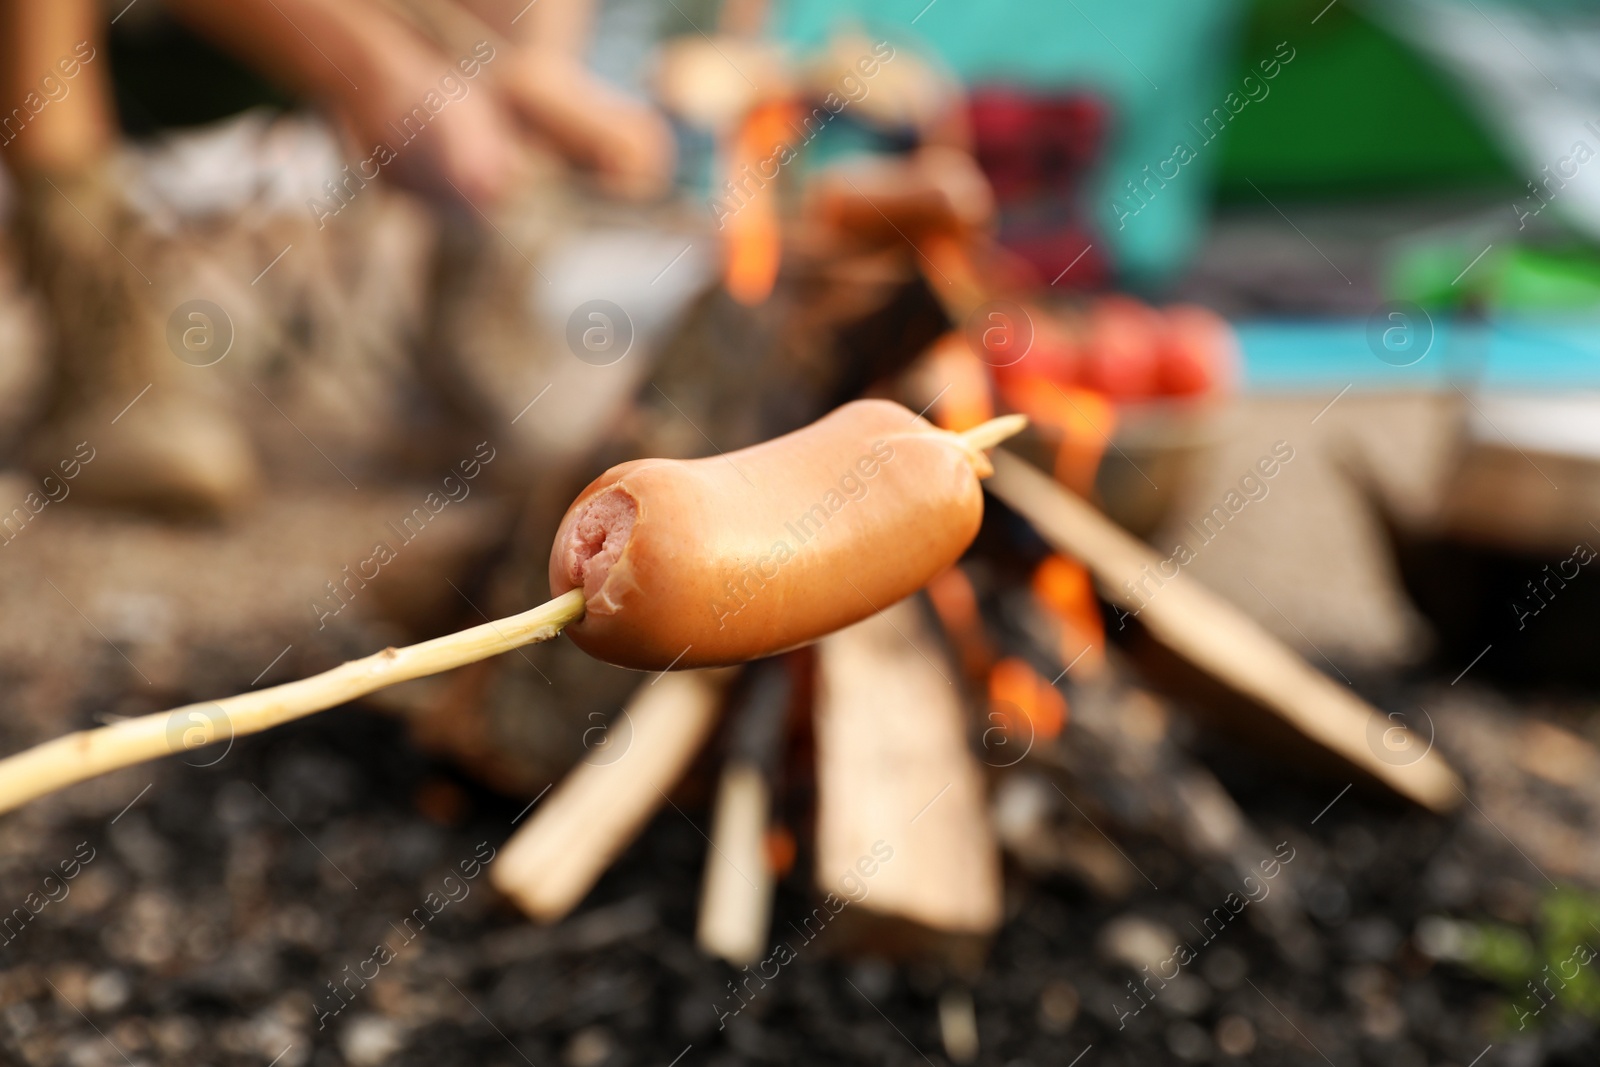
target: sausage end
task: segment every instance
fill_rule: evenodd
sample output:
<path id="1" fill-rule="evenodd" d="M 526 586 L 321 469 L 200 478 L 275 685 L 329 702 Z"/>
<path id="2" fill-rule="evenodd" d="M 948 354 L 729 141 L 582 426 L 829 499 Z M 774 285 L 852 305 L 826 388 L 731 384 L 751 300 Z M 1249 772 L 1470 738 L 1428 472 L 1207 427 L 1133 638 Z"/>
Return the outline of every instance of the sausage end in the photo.
<path id="1" fill-rule="evenodd" d="M 621 487 L 614 486 L 595 495 L 581 505 L 566 525 L 566 534 L 560 546 L 562 571 L 573 588 L 581 588 L 593 611 L 606 612 L 607 603 L 600 595 L 612 568 L 621 557 L 628 543 L 638 516 L 638 505 L 634 497 Z"/>

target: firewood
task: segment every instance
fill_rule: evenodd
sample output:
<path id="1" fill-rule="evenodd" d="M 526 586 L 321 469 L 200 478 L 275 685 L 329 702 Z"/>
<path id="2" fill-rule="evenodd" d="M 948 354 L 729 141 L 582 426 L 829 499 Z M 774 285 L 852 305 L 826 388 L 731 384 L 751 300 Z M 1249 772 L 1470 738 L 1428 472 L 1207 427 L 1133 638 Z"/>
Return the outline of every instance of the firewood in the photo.
<path id="1" fill-rule="evenodd" d="M 1093 827 L 1155 835 L 1201 868 L 1226 867 L 1239 879 L 1258 876 L 1258 865 L 1273 854 L 1272 846 L 1214 775 L 1176 742 L 1169 727 L 1172 713 L 1156 695 L 1117 684 L 1115 672 L 1074 688 L 1072 728 L 1053 743 L 1034 745 L 1029 763 L 1063 772 L 1055 794 L 1077 819 Z M 1285 959 L 1300 964 L 1316 962 L 1316 940 L 1308 927 L 1293 871 L 1285 870 L 1256 912 L 1264 932 L 1274 940 Z M 1145 873 L 1135 873 L 1131 886 L 1143 885 Z M 1124 854 L 1123 863 L 1135 870 Z"/>
<path id="2" fill-rule="evenodd" d="M 997 783 L 993 815 L 1000 842 L 1008 856 L 1026 873 L 1037 878 L 1058 874 L 1070 876 L 1106 900 L 1120 900 L 1145 883 L 1126 857 L 1085 818 L 1072 811 L 1051 776 L 1026 767 L 1008 772 Z"/>
<path id="3" fill-rule="evenodd" d="M 1252 875 L 1271 847 L 1213 774 L 1183 749 L 1180 722 L 1159 696 L 1129 684 L 1130 669 L 1117 649 L 1105 649 L 1102 635 L 1094 646 L 1101 659 L 1094 669 L 1078 635 L 1066 641 L 1060 605 L 1046 606 L 1037 580 L 1032 591 L 985 581 L 988 588 L 967 611 L 984 614 L 996 643 L 1012 655 L 1007 661 L 1037 668 L 1038 685 L 1063 691 L 1067 709 L 1064 732 L 1053 731 L 1043 707 L 1004 706 L 1004 690 L 996 690 L 992 655 L 976 659 L 970 681 L 989 680 L 990 722 L 999 716 L 1007 730 L 985 732 L 986 761 L 1006 771 L 997 782 L 993 814 L 1002 845 L 1028 872 L 1071 874 L 1103 897 L 1118 900 L 1148 882 L 1121 843 L 1131 835 L 1156 837 L 1203 869 L 1229 866 L 1238 876 Z M 1308 932 L 1293 881 L 1286 875 L 1258 913 L 1287 959 L 1305 958 Z M 950 595 L 948 580 L 929 587 L 931 596 Z M 944 612 L 946 626 L 961 612 Z"/>
<path id="4" fill-rule="evenodd" d="M 757 962 L 765 952 L 775 878 L 767 858 L 766 843 L 772 805 L 772 777 L 780 750 L 792 691 L 784 660 L 774 658 L 751 666 L 749 684 L 736 705 L 730 750 L 720 778 L 702 890 L 696 940 L 702 950 L 738 966 Z"/>
<path id="5" fill-rule="evenodd" d="M 821 890 L 849 903 L 835 921 L 851 930 L 852 939 L 895 950 L 962 955 L 996 929 L 1003 915 L 998 850 L 988 815 L 981 769 L 968 744 L 966 716 L 952 665 L 913 602 L 903 602 L 824 640 L 820 645 L 816 727 L 818 805 L 816 871 Z"/>
<path id="6" fill-rule="evenodd" d="M 977 1060 L 979 1052 L 979 1036 L 974 1002 L 970 991 L 964 988 L 952 988 L 941 995 L 938 1005 L 938 1015 L 942 1043 L 947 1057 L 955 1064 L 968 1064 Z"/>
<path id="7" fill-rule="evenodd" d="M 645 685 L 612 724 L 605 748 L 577 766 L 505 844 L 491 872 L 492 883 L 530 916 L 545 923 L 559 920 L 577 906 L 603 873 L 654 815 L 710 734 L 719 713 L 723 687 L 733 670 L 668 673 Z"/>
<path id="8" fill-rule="evenodd" d="M 1028 592 L 1002 591 L 997 612 L 1003 645 L 1019 652 L 1065 689 L 1070 708 L 1067 730 L 1058 734 L 1036 729 L 990 749 L 1017 765 L 997 789 L 996 816 L 1006 848 L 1030 869 L 1067 871 L 1107 897 L 1117 898 L 1146 883 L 1146 875 L 1110 836 L 1143 835 L 1156 836 L 1204 870 L 1230 866 L 1237 877 L 1254 876 L 1262 859 L 1272 855 L 1270 845 L 1213 774 L 1187 751 L 1179 739 L 1181 724 L 1160 696 L 1128 684 L 1129 669 L 1116 649 L 1105 650 L 1101 669 L 1085 674 L 1082 656 L 1068 673 L 1058 617 Z M 1314 944 L 1293 879 L 1287 872 L 1256 914 L 1287 960 L 1304 963 L 1314 959 Z"/>
<path id="9" fill-rule="evenodd" d="M 736 966 L 754 963 L 762 957 L 769 927 L 774 880 L 765 852 L 765 838 L 771 807 L 770 787 L 758 768 L 746 760 L 735 760 L 724 766 L 719 781 L 711 838 L 702 887 L 696 937 L 699 948 Z"/>
<path id="10" fill-rule="evenodd" d="M 1154 638 L 1221 682 L 1265 707 L 1304 735 L 1406 797 L 1434 811 L 1447 811 L 1461 800 L 1457 776 L 1440 755 L 1430 750 L 1406 765 L 1380 759 L 1372 738 L 1386 739 L 1398 729 L 1354 693 L 1323 676 L 1241 612 L 1191 579 L 1168 580 L 1148 601 L 1130 594 L 1123 586 L 1154 572 L 1162 561 L 1155 552 L 1125 532 L 1084 501 L 1013 455 L 998 450 L 993 457 L 995 473 L 988 484 L 995 495 L 1031 522 L 1051 545 L 1082 560 L 1091 569 L 1107 598 L 1129 610 L 1139 610 L 1139 619 Z"/>

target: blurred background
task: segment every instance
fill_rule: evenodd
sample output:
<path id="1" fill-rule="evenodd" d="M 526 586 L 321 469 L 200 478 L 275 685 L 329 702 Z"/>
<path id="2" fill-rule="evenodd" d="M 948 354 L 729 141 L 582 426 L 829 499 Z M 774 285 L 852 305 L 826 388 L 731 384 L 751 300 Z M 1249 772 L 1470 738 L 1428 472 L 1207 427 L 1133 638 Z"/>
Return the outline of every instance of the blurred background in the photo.
<path id="1" fill-rule="evenodd" d="M 566 1064 L 808 1063 L 1518 1065 L 1592 1063 L 1600 1052 L 1600 723 L 1596 719 L 1600 517 L 1600 12 L 1579 0 L 989 0 L 229 0 L 0 0 L 0 744 L 9 753 L 74 730 L 292 680 L 365 654 L 520 612 L 549 598 L 548 547 L 570 500 L 606 467 L 630 458 L 715 456 L 794 430 L 857 397 L 891 397 L 951 431 L 1020 411 L 1032 424 L 1010 447 L 1049 480 L 1031 499 L 1080 496 L 1149 549 L 1141 568 L 1061 551 L 1021 499 L 992 497 L 974 548 L 924 593 L 819 644 L 721 676 L 629 673 L 555 641 L 399 687 L 271 733 L 234 739 L 226 713 L 188 713 L 167 732 L 172 757 L 82 784 L 0 818 L 0 1058 L 21 1064 Z M 1330 690 L 1371 719 L 1295 717 Z"/>

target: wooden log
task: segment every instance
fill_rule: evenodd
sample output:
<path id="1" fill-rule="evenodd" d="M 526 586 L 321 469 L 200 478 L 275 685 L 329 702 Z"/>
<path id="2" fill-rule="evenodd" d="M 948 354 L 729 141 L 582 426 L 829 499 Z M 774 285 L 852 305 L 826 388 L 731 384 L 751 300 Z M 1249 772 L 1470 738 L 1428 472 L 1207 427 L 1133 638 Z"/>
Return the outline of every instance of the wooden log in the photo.
<path id="1" fill-rule="evenodd" d="M 603 873 L 650 820 L 703 745 L 717 720 L 724 684 L 733 670 L 669 672 L 644 685 L 612 724 L 604 746 L 577 765 L 505 845 L 491 871 L 491 882 L 534 919 L 544 922 L 558 921 L 576 907 Z"/>
<path id="2" fill-rule="evenodd" d="M 703 880 L 696 940 L 702 950 L 740 967 L 758 961 L 767 949 L 774 881 L 766 847 L 772 804 L 772 779 L 781 749 L 792 692 L 785 661 L 777 659 L 758 662 L 749 669 L 749 684 L 736 700 L 730 750 L 721 774 Z"/>
<path id="3" fill-rule="evenodd" d="M 726 764 L 720 777 L 713 821 L 710 849 L 707 854 L 695 940 L 703 951 L 739 966 L 755 963 L 763 956 L 770 922 L 774 878 L 765 854 L 765 837 L 771 812 L 771 795 L 768 783 L 758 768 L 743 759 Z"/>
<path id="4" fill-rule="evenodd" d="M 995 930 L 1003 917 L 999 853 L 988 816 L 982 771 L 969 746 L 965 713 L 954 669 L 913 601 L 905 601 L 824 640 L 819 647 L 819 684 L 816 711 L 817 783 L 817 880 L 822 891 L 849 902 L 834 923 L 849 928 L 852 941 L 890 950 L 969 955 L 965 942 L 980 941 Z"/>
<path id="5" fill-rule="evenodd" d="M 1139 580 L 1162 563 L 1158 554 L 1110 521 L 1088 503 L 1015 456 L 998 449 L 991 455 L 995 473 L 986 484 L 992 493 L 1035 526 L 1048 543 L 1088 565 L 1106 598 L 1130 611 L 1139 609 L 1139 620 L 1156 640 L 1221 682 L 1275 714 L 1295 730 L 1420 805 L 1441 813 L 1455 806 L 1462 797 L 1458 776 L 1431 747 L 1418 756 L 1395 744 L 1405 733 L 1350 690 L 1321 674 L 1239 610 L 1189 577 L 1169 579 L 1148 599 L 1131 596 L 1122 583 Z"/>

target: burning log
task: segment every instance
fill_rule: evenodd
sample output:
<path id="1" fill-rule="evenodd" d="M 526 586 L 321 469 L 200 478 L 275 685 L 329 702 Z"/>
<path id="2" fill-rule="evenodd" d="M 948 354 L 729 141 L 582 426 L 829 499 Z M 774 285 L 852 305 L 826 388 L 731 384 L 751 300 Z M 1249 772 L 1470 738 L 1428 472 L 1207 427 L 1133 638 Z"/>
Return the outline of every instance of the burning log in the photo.
<path id="1" fill-rule="evenodd" d="M 967 744 L 966 717 L 952 665 L 914 604 L 904 602 L 823 641 L 819 650 L 819 687 L 816 711 L 818 795 L 816 872 L 822 892 L 856 903 L 836 919 L 858 940 L 900 951 L 930 951 L 961 961 L 997 927 L 1003 915 L 998 851 L 987 813 L 982 771 Z"/>
<path id="2" fill-rule="evenodd" d="M 952 568 L 929 586 L 929 593 L 970 684 L 987 688 L 985 760 L 1001 770 L 993 805 L 996 830 L 1006 851 L 1030 872 L 1072 874 L 1106 898 L 1121 899 L 1147 878 L 1104 828 L 1159 837 L 1203 867 L 1226 865 L 1239 876 L 1252 875 L 1270 848 L 1216 778 L 1177 743 L 1171 711 L 1154 695 L 1128 685 L 1121 660 L 1109 653 L 1087 573 L 1077 562 L 1050 555 L 1036 568 L 1030 590 L 1009 586 L 980 593 L 963 568 Z M 1287 959 L 1307 959 L 1310 945 L 1298 897 L 1288 880 L 1259 913 Z M 996 627 L 992 637 L 979 629 L 987 619 Z"/>
<path id="3" fill-rule="evenodd" d="M 650 820 L 706 741 L 717 719 L 723 688 L 731 671 L 669 673 L 642 687 L 610 727 L 611 735 L 601 753 L 578 765 L 524 825 L 508 840 L 491 872 L 492 883 L 532 917 L 543 922 L 557 921 L 576 907 L 598 879 Z"/>
<path id="4" fill-rule="evenodd" d="M 1162 586 L 1160 595 L 1143 602 L 1124 590 L 1160 564 L 1157 554 L 1112 523 L 1092 507 L 1016 457 L 1003 453 L 995 454 L 991 487 L 996 495 L 1034 525 L 1052 546 L 1085 562 L 1110 600 L 1131 610 L 1141 609 L 1140 619 L 1155 638 L 1237 692 L 1253 699 L 1306 737 L 1348 761 L 1402 795 L 1434 811 L 1447 811 L 1460 800 L 1458 778 L 1441 756 L 1431 751 L 1404 766 L 1381 759 L 1371 739 L 1393 732 L 1393 725 L 1357 696 L 1321 675 L 1235 608 L 1192 581 L 1172 581 Z"/>

